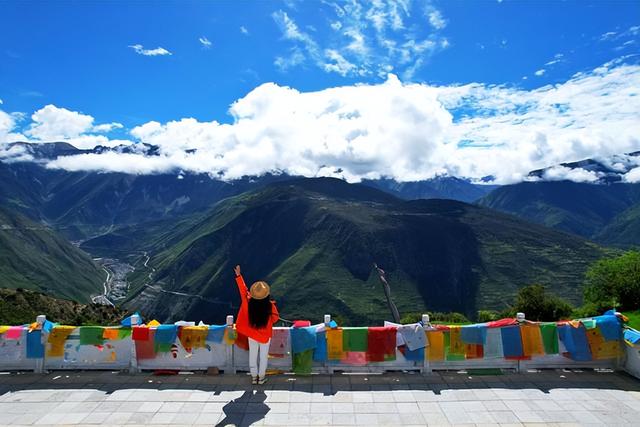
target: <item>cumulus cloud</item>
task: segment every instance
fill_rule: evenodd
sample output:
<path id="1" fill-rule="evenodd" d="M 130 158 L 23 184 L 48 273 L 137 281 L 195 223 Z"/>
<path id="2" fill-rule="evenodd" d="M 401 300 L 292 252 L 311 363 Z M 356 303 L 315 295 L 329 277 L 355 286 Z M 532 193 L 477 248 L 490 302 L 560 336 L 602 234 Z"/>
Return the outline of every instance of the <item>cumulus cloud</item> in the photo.
<path id="1" fill-rule="evenodd" d="M 546 71 L 545 69 L 540 69 L 536 71 L 535 72 L 534 74 L 539 77 L 544 75 Z"/>
<path id="2" fill-rule="evenodd" d="M 240 32 L 245 35 L 248 35 L 249 34 L 249 30 L 244 26 L 240 26 Z"/>
<path id="3" fill-rule="evenodd" d="M 122 129 L 123 125 L 116 122 L 105 124 L 94 125 L 94 118 L 88 115 L 49 104 L 33 113 L 31 117 L 31 123 L 24 129 L 24 135 L 10 132 L 16 125 L 15 114 L 12 116 L 0 111 L 0 142 L 26 141 L 35 143 L 42 142 L 62 141 L 70 143 L 78 148 L 92 148 L 98 145 L 113 147 L 131 142 L 120 140 L 110 140 L 107 136 L 95 134 L 107 133 L 115 129 Z"/>
<path id="4" fill-rule="evenodd" d="M 199 42 L 202 44 L 205 49 L 209 49 L 212 45 L 212 42 L 207 39 L 205 36 L 199 38 Z"/>
<path id="5" fill-rule="evenodd" d="M 0 143 L 4 142 L 17 141 L 26 139 L 22 134 L 15 132 L 16 127 L 18 122 L 22 117 L 22 113 L 7 113 L 1 110 L 0 111 Z"/>
<path id="6" fill-rule="evenodd" d="M 143 45 L 139 44 L 138 44 L 128 46 L 137 53 L 141 55 L 148 56 L 159 56 L 172 55 L 172 53 L 162 47 L 158 47 L 154 49 L 144 49 Z"/>
<path id="7" fill-rule="evenodd" d="M 231 105 L 229 111 L 233 118 L 232 123 L 206 122 L 185 118 L 164 123 L 153 121 L 136 126 L 129 132 L 134 140 L 160 147 L 156 155 L 109 153 L 61 158 L 48 166 L 73 170 L 85 169 L 140 173 L 187 171 L 205 173 L 226 179 L 277 171 L 306 176 L 339 176 L 351 181 L 389 177 L 402 181 L 421 180 L 444 174 L 479 179 L 490 176 L 499 184 L 525 180 L 529 171 L 565 162 L 635 151 L 640 147 L 640 65 L 613 61 L 590 72 L 578 73 L 564 83 L 545 86 L 532 90 L 476 83 L 454 86 L 403 83 L 393 74 L 382 84 L 335 87 L 314 92 L 305 92 L 271 83 L 262 84 Z M 35 114 L 28 129 L 29 135 L 63 136 L 71 140 L 86 138 L 85 145 L 96 143 L 95 126 L 91 117 L 75 112 L 54 110 L 48 106 Z M 557 167 L 548 170 L 543 179 L 568 179 L 590 183 L 598 178 L 593 172 Z M 633 158 L 611 159 L 613 169 L 624 171 L 638 166 Z M 627 180 L 635 179 L 640 172 L 628 173 Z M 72 123 L 58 123 L 56 116 Z"/>

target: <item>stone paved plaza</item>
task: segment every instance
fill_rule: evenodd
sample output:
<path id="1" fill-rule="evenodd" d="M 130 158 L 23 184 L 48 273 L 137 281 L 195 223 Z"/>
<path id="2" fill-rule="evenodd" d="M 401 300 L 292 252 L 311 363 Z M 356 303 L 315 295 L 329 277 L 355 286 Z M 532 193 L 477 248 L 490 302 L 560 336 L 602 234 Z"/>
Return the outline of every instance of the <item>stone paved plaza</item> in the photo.
<path id="1" fill-rule="evenodd" d="M 84 372 L 60 371 L 42 375 L 29 373 L 0 375 L 0 425 L 272 425 L 276 426 L 339 425 L 527 425 L 640 425 L 640 381 L 622 373 L 547 371 L 536 373 L 474 376 L 464 373 L 437 373 L 426 375 L 414 373 L 388 373 L 381 375 L 315 375 L 307 377 L 281 375 L 270 377 L 266 386 L 250 386 L 248 377 L 242 374 L 213 376 L 196 373 L 190 375 L 160 376 L 111 372 Z"/>

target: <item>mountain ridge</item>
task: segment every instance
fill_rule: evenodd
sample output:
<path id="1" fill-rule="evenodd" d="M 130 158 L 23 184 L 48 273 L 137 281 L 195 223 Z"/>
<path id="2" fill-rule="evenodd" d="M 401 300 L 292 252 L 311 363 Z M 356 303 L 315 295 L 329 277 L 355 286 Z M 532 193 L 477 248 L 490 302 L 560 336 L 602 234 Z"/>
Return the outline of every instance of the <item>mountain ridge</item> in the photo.
<path id="1" fill-rule="evenodd" d="M 348 322 L 382 321 L 387 305 L 371 265 L 375 262 L 387 271 L 400 311 L 460 311 L 474 318 L 477 308 L 504 308 L 505 295 L 515 295 L 519 287 L 535 282 L 554 283 L 560 294 L 579 303 L 581 275 L 590 263 L 604 254 L 603 250 L 586 241 L 477 206 L 449 200 L 403 201 L 380 192 L 378 198 L 350 196 L 364 187 L 336 180 L 316 178 L 275 184 L 222 201 L 208 214 L 185 226 L 180 238 L 150 254 L 150 263 L 156 270 L 149 284 L 146 272 L 140 271 L 132 280 L 133 293 L 125 307 L 139 307 L 159 318 L 173 319 L 183 315 L 213 321 L 210 301 L 237 305 L 237 291 L 233 285 L 232 266 L 240 263 L 249 280 L 265 279 L 272 283 L 274 295 L 283 306 L 283 316 L 319 317 L 325 312 L 341 313 Z M 193 299 L 177 297 L 169 308 L 157 296 L 166 291 L 194 295 Z"/>

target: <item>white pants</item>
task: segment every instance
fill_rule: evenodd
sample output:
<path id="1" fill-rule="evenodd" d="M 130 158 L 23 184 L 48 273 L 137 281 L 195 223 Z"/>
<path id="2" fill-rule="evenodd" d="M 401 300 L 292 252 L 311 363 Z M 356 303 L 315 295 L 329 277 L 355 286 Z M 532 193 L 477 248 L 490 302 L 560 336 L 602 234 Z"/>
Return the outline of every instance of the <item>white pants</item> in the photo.
<path id="1" fill-rule="evenodd" d="M 261 343 L 251 338 L 248 338 L 249 346 L 249 363 L 251 376 L 254 377 L 258 376 L 261 378 L 265 378 L 268 360 L 268 353 L 270 344 L 270 340 L 266 343 Z"/>

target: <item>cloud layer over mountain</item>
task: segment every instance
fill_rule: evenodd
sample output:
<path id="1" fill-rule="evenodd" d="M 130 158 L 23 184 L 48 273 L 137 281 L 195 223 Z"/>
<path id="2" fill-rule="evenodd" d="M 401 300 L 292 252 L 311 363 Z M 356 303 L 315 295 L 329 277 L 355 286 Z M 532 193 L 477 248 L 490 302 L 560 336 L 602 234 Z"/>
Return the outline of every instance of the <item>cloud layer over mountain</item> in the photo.
<path id="1" fill-rule="evenodd" d="M 402 181 L 426 179 L 443 174 L 474 178 L 493 176 L 498 183 L 516 182 L 523 179 L 529 171 L 563 162 L 640 150 L 640 66 L 623 57 L 586 73 L 578 73 L 566 82 L 528 91 L 513 87 L 474 83 L 454 86 L 433 86 L 426 84 L 403 84 L 392 74 L 383 84 L 344 86 L 307 93 L 272 83 L 262 84 L 231 105 L 232 123 L 202 122 L 189 117 L 163 123 L 152 121 L 129 130 L 130 140 L 110 139 L 109 132 L 123 127 L 120 123 L 95 124 L 92 116 L 49 105 L 32 114 L 29 122 L 23 114 L 0 112 L 0 142 L 27 140 L 33 142 L 66 141 L 84 149 L 98 145 L 111 146 L 141 142 L 159 146 L 158 155 L 111 152 L 64 157 L 50 162 L 47 167 L 74 170 L 115 171 L 142 174 L 181 171 L 203 172 L 229 179 L 275 171 L 308 176 L 341 176 L 351 181 L 386 176 Z M 556 169 L 547 173 L 549 179 L 592 180 L 589 174 Z"/>

